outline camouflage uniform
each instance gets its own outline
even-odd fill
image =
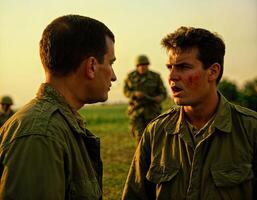
[[[201,134],[202,139],[196,144],[190,132],[184,119],[183,114],[182,107],[178,106],[161,115],[150,123],[146,128],[133,159],[127,180],[125,184],[122,200],[133,200],[137,199],[144,200],[152,199],[163,200],[180,200],[184,199],[193,200],[225,200],[229,199],[238,200],[250,200],[257,199],[257,113],[251,110],[229,103],[222,95],[221,97],[218,109],[212,121],[207,129]]]
[[[145,74],[141,75],[135,70],[129,74],[125,81],[124,88],[124,92],[125,96],[129,98],[128,113],[130,120],[132,135],[136,138],[137,142],[139,142],[144,129],[150,120],[151,120],[157,116],[161,113],[161,105],[154,101],[154,97],[160,96],[163,101],[167,95],[166,89],[163,84],[163,83],[159,74],[152,71],[148,70]],[[144,93],[144,98],[140,99],[134,96],[135,91],[140,91]]]
[[[66,102],[64,98],[58,93],[48,84],[43,84],[40,89],[36,98],[26,105],[13,116],[0,130],[0,199],[50,199],[54,200],[63,199],[77,199],[94,200],[101,199],[102,193],[101,189],[102,185],[102,163],[100,157],[100,141],[90,131],[85,128],[83,120],[78,113],[71,108]]]
[[[0,128],[14,113],[15,112],[11,109],[10,109],[6,112],[0,111]]]
[[[0,113],[0,128],[14,113],[14,112],[10,107],[12,104],[13,106],[13,101],[11,97],[7,96],[3,96],[0,101],[0,104],[2,104],[2,107],[4,103],[6,107],[7,106],[8,106],[8,110],[4,111],[6,110],[1,110]]]

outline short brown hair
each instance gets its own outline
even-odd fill
[[[66,75],[73,71],[75,71],[83,60],[88,57],[93,56],[102,64],[104,57],[107,51],[106,38],[107,35],[114,43],[114,36],[113,34],[106,25],[99,21],[88,17],[77,15],[65,15],[54,20],[46,27],[42,35],[42,38],[40,42],[40,55],[43,66],[51,73],[55,75],[61,76]]]
[[[216,82],[218,84],[222,76],[223,72],[224,59],[225,51],[225,44],[219,35],[215,33],[211,33],[211,32],[205,29],[200,28],[186,27],[183,26],[179,28],[174,32],[169,34],[165,37],[161,41],[162,46],[168,50],[173,49],[177,49],[186,50],[192,48],[198,48],[198,59],[202,62],[205,69],[209,68],[213,63],[219,63],[221,67],[221,70]]]

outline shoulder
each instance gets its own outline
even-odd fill
[[[124,81],[125,81],[125,85],[126,84],[130,82],[134,82],[137,78],[138,80],[138,76],[135,70],[133,71],[128,73]]]
[[[150,70],[149,69],[149,74],[152,76],[156,77],[160,77],[160,74],[154,71]]]
[[[169,109],[165,111],[156,118],[157,119],[161,119],[166,117],[167,116],[171,116],[178,112],[179,112],[180,106],[175,105],[173,106]]]
[[[240,115],[245,116],[243,117],[254,118],[252,119],[257,120],[257,112],[254,111],[245,107],[238,105],[234,104],[230,104],[234,107],[235,112],[236,112]]]
[[[162,127],[166,126],[166,124],[171,122],[171,120],[175,119],[174,120],[173,122],[174,122],[178,115],[180,110],[180,107],[176,105],[175,105],[172,107],[166,111],[165,111],[161,114],[152,120],[150,121],[149,126],[149,127],[156,126],[164,126]]]
[[[148,74],[149,79],[150,79],[152,80],[158,84],[162,83],[163,85],[163,82],[160,74],[156,72],[152,71],[149,71],[149,76]]]
[[[254,134],[257,140],[257,113],[254,111],[244,107],[230,103],[231,107],[231,113],[232,121],[232,125],[236,127],[243,127],[243,128],[248,135]]]
[[[52,129],[57,129],[57,127],[62,128],[66,125],[65,120],[62,116],[58,109],[57,105],[51,103],[43,100],[34,99],[26,105],[18,111],[17,111],[3,128],[1,134],[5,134],[14,139],[32,135],[39,135],[47,137],[51,132]],[[55,126],[55,128],[49,127],[51,126]]]
[[[145,136],[143,137],[149,138],[150,143],[158,143],[161,141],[165,140],[165,139],[169,133],[173,132],[175,130],[177,122],[179,118],[180,111],[180,107],[179,106],[175,106],[160,115],[151,121],[147,126],[143,135]]]
[[[127,76],[129,78],[131,78],[137,76],[137,74],[136,70],[129,72]]]

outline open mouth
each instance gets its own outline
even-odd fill
[[[177,93],[181,91],[182,91],[182,89],[176,86],[172,86],[174,87],[171,87],[171,89],[173,93]]]

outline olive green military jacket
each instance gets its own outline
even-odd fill
[[[62,97],[48,84],[43,84],[40,89],[36,98],[29,103],[14,115],[0,130],[0,200],[9,199],[40,200],[52,200],[75,199],[94,200],[101,199],[102,194],[101,190],[102,174],[102,163],[100,157],[100,144],[99,139],[89,132],[85,127],[82,119],[77,112],[72,110]]]
[[[218,110],[212,123],[207,132],[207,136],[195,146],[183,120],[181,107],[174,107],[168,112],[163,114],[151,122],[147,127],[142,137],[142,139],[135,153],[123,193],[123,200],[144,200],[148,199],[169,200],[180,200],[184,199],[193,200],[248,200],[257,199],[256,193],[257,189],[256,181],[257,177],[257,113],[242,107],[231,104],[223,97],[221,97]]]
[[[154,97],[159,96],[160,96],[163,101],[166,98],[167,94],[166,89],[163,84],[163,83],[159,74],[149,70],[143,75],[141,75],[136,71],[134,71],[128,74],[128,75],[124,82],[124,86],[123,91],[124,91],[124,95],[129,98],[129,102],[128,113],[130,117],[131,118],[135,118],[143,114],[146,119],[148,118],[151,119],[155,117],[161,112],[161,106],[154,101]],[[144,93],[144,98],[138,100],[134,94],[137,91],[140,91]]]
[[[0,110],[0,128],[14,113],[14,111],[10,109],[11,110],[9,110],[6,112],[1,112]]]

